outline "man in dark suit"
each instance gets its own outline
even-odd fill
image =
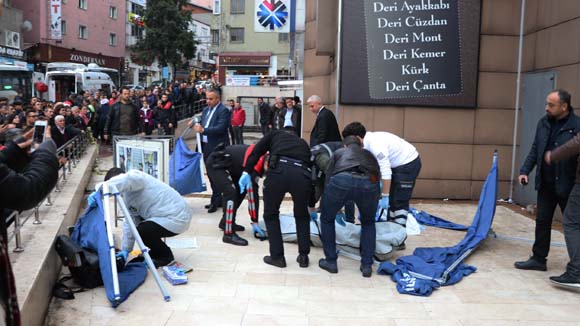
[[[206,102],[208,106],[203,109],[201,123],[194,124],[192,119],[189,124],[195,131],[201,134],[202,142],[202,149],[205,162],[218,144],[222,143],[226,146],[230,145],[228,130],[231,119],[231,112],[221,103],[219,90],[211,89],[206,92]],[[221,204],[221,193],[212,192],[210,204],[206,206],[208,213],[214,213]],[[211,189],[216,189],[213,184],[210,178]]]
[[[322,143],[333,141],[341,141],[341,137],[336,118],[332,112],[324,107],[321,102],[321,98],[317,95],[311,95],[307,101],[310,111],[317,115],[316,120],[310,136],[310,146],[312,147]]]
[[[261,130],[263,135],[270,131],[271,127],[272,113],[270,106],[266,103],[264,101],[262,97],[261,97],[257,99],[260,116],[260,122]]]

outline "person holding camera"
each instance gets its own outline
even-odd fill
[[[8,141],[4,150],[0,151],[0,316],[4,317],[4,325],[20,325],[20,316],[14,279],[8,253],[7,228],[5,218],[4,209],[21,210],[31,209],[46,197],[53,188],[57,182],[59,165],[56,155],[56,146],[50,137],[50,128],[45,128],[45,140],[39,144],[34,144],[32,139],[34,128],[15,141]],[[30,151],[31,145],[35,147],[34,153]]]

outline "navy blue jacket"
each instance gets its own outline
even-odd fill
[[[231,123],[231,112],[220,102],[216,109],[207,128],[204,127],[210,112],[210,108],[208,107],[204,108],[202,115],[201,124],[204,129],[202,136],[205,135],[208,141],[202,150],[205,157],[213,152],[215,147],[222,142],[226,146],[230,145],[228,130]]]
[[[537,191],[542,185],[542,164],[550,135],[550,124],[546,115],[538,123],[533,144],[527,157],[520,170],[520,175],[528,175],[536,166],[535,185]],[[556,193],[559,195],[567,196],[573,187],[576,174],[576,168],[578,156],[572,156],[565,160],[554,163],[555,180],[554,181]],[[568,120],[558,132],[554,145],[557,147],[565,143],[574,137],[580,130],[580,118],[574,114],[572,108]]]

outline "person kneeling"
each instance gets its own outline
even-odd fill
[[[180,194],[168,185],[145,173],[137,170],[131,170],[126,173],[121,168],[111,168],[104,178],[110,187],[114,185],[123,198],[144,244],[149,248],[149,253],[156,267],[169,265],[175,258],[171,250],[164,242],[162,238],[175,236],[188,230],[192,215],[192,211]],[[123,224],[122,250],[120,254],[126,261],[129,252],[133,249],[135,240],[126,220]]]

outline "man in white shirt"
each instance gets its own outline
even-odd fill
[[[360,140],[363,147],[371,152],[376,158],[380,166],[382,183],[382,192],[379,206],[388,212],[388,220],[405,226],[409,207],[409,203],[414,187],[416,178],[418,177],[421,167],[421,161],[418,152],[415,147],[403,139],[393,134],[386,132],[367,132],[364,126],[359,122],[353,122],[344,127],[342,134],[343,138],[350,136],[356,136]]]

